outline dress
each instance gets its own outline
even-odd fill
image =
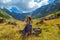
[[[28,24],[27,24],[24,29],[23,32],[24,36],[26,33],[31,33],[32,29],[32,25]]]

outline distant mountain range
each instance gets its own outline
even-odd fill
[[[44,17],[50,14],[60,10],[60,0],[56,0],[55,2],[45,6],[43,6],[37,9],[30,13],[15,13],[14,11],[10,12],[8,9],[4,8],[3,10],[4,10],[10,15],[14,18],[18,20],[23,20],[27,17],[25,16],[30,16],[30,15],[32,12],[32,16],[30,17],[35,18],[39,18]]]
[[[2,9],[0,7],[0,18],[9,19],[14,17],[11,16]]]
[[[38,18],[43,17],[55,12],[60,10],[60,0],[56,0],[55,2],[50,4],[37,9],[38,10],[33,11],[32,14],[32,18]]]
[[[30,13],[17,13],[13,12],[15,11],[11,12],[7,9],[6,8],[2,9],[4,10],[10,15],[14,18],[18,20],[23,20],[21,21],[25,20],[26,16],[30,15]]]

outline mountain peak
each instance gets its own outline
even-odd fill
[[[9,9],[13,12],[18,13],[22,13],[22,10],[21,10],[16,7],[11,7],[11,9]]]

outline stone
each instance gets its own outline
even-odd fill
[[[9,22],[6,24],[16,25],[18,25],[14,22]]]
[[[42,31],[42,29],[40,28],[32,28],[32,31],[30,35],[32,35],[39,36],[39,35]],[[19,30],[19,33],[22,33],[23,31],[24,30]]]
[[[60,30],[60,24],[56,24],[58,27]]]
[[[44,24],[44,20],[40,20],[42,21],[35,23],[38,24]]]
[[[33,28],[32,33],[33,34],[36,36],[40,36],[39,35],[42,31],[42,29],[40,28]]]
[[[0,23],[4,23],[5,21],[5,19],[1,18],[0,19]]]

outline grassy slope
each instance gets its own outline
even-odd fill
[[[5,11],[0,8],[0,17],[8,19],[13,18],[5,12]]]
[[[42,25],[40,24],[36,25],[36,23],[40,21],[40,19],[37,19],[33,20],[33,24],[32,22],[33,28],[36,27],[34,28],[40,27],[42,29],[42,33],[38,36],[40,37],[37,37],[33,36],[28,39],[31,40],[31,39],[34,40],[60,40],[60,31],[58,27],[57,28],[56,24],[60,24],[60,18],[55,19],[46,21],[43,22],[47,23]],[[24,28],[25,24],[25,22],[13,20],[13,21],[17,21],[15,22],[20,26],[18,27],[14,27],[14,25],[10,25],[0,24],[0,40],[17,40],[21,40],[21,38],[19,32],[18,33],[19,30]],[[11,20],[10,19],[10,21],[11,21]],[[13,27],[15,28],[12,28]],[[20,38],[20,39],[19,39],[19,38]]]

